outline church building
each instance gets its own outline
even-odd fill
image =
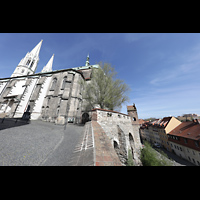
[[[83,116],[88,116],[88,114],[84,112],[83,108],[82,89],[79,80],[90,81],[92,68],[99,68],[98,64],[94,65],[90,65],[89,60],[89,56],[88,54],[85,66],[82,66],[74,68],[57,70],[53,71],[52,69],[54,54],[52,56],[41,72],[35,74],[39,60],[39,55],[43,40],[42,40],[31,50],[33,51],[27,53],[24,58],[20,61],[10,78],[0,78],[0,117],[18,118],[25,117],[26,113],[30,113],[30,119],[35,120],[39,119],[44,121],[53,122],[57,124],[74,123],[80,123],[85,120]]]

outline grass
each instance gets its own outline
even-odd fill
[[[128,158],[126,166],[134,166],[134,163],[132,153],[130,148],[128,151]]]

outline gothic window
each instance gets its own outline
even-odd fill
[[[66,86],[67,79],[66,75],[63,80],[61,90],[64,90]]]
[[[57,80],[57,78],[54,78],[52,83],[51,88],[50,90],[54,91],[56,86]]]
[[[34,63],[34,62],[33,60],[30,66],[31,69],[32,67]]]
[[[26,64],[28,66],[30,64],[31,60],[28,60]]]

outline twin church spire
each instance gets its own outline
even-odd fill
[[[32,50],[32,51],[27,53],[23,59],[22,57],[22,59],[19,63],[15,70],[11,76],[11,77],[22,76],[34,74],[36,70],[38,62],[39,62],[39,55],[41,47],[43,40],[41,40]],[[52,66],[53,62],[54,54],[53,55],[47,64],[43,69],[42,72],[48,72],[52,71]]]
[[[11,77],[24,76],[34,74],[36,70],[38,62],[39,62],[39,55],[41,47],[43,40],[41,40],[32,50],[32,51],[27,53],[23,59],[22,57],[22,59],[19,63],[15,70],[11,76]],[[41,72],[43,73],[47,72],[51,72],[52,70],[53,61],[54,57],[54,53],[48,62],[46,66],[44,66]],[[89,54],[88,54],[85,66],[89,66],[90,65],[89,60]]]

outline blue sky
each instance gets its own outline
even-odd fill
[[[63,69],[81,66],[85,64],[87,54],[90,53],[90,63],[94,64],[100,61],[112,63],[118,73],[118,77],[126,82],[130,86],[131,90],[129,94],[130,102],[126,104],[130,105],[134,102],[138,110],[139,118],[155,117],[160,118],[167,116],[177,116],[186,113],[195,113],[200,114],[200,34],[196,33],[82,33],[9,33],[0,33],[0,78],[10,77],[16,67],[22,58],[29,52],[43,39],[43,42],[40,53],[40,60],[36,72],[40,72],[49,60],[53,53],[55,54],[53,66],[53,70]],[[126,105],[123,106],[121,112],[126,113]]]

